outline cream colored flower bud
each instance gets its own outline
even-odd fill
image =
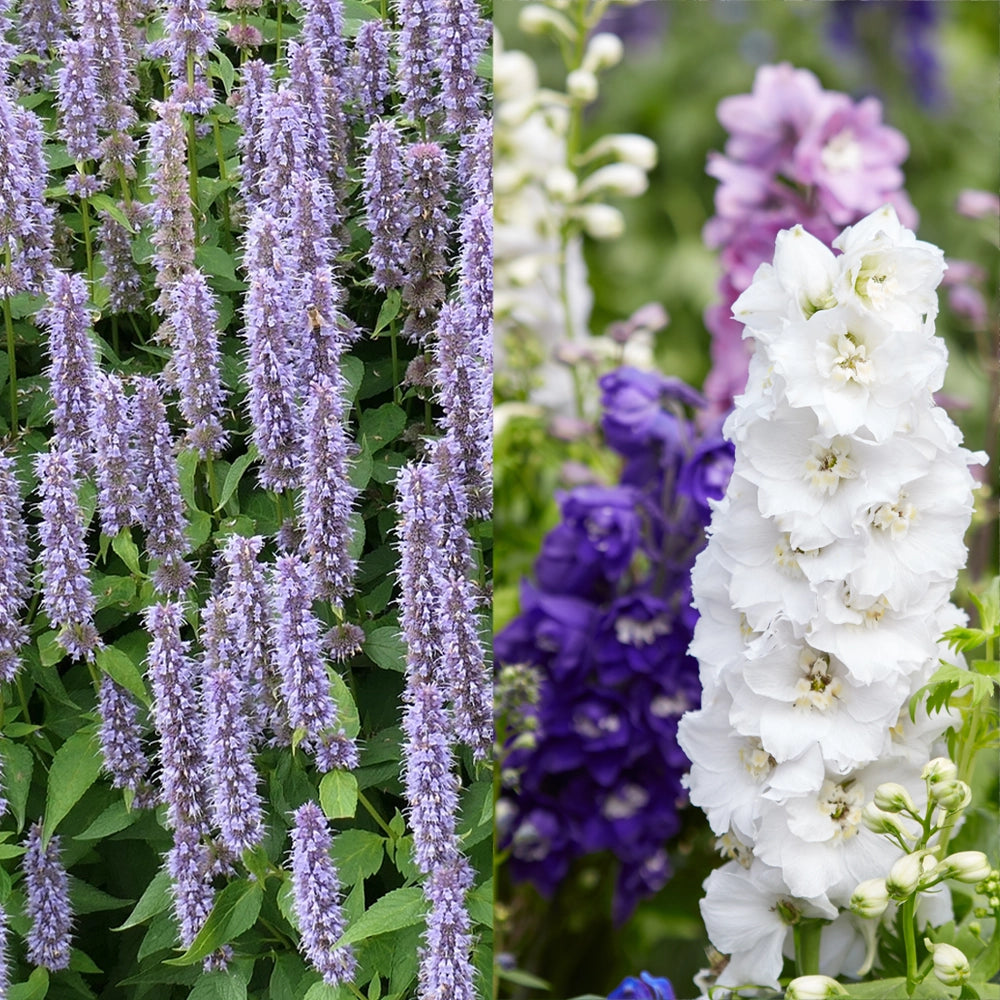
[[[571,24],[565,16],[541,4],[529,4],[522,8],[518,18],[518,24],[525,33],[539,35],[552,30],[571,40],[576,36]]]
[[[625,220],[623,215],[617,208],[604,204],[588,204],[579,207],[574,214],[579,218],[586,233],[594,239],[607,240],[618,238],[625,232]]]
[[[828,998],[847,995],[847,991],[836,979],[823,975],[808,975],[795,978],[789,984],[785,993],[785,1000],[824,1000]]]
[[[964,952],[952,945],[944,943],[934,943],[925,937],[924,943],[933,958],[933,965],[935,976],[944,984],[950,986],[960,986],[968,980],[971,973],[970,963]]]
[[[593,73],[585,69],[578,69],[568,74],[566,81],[566,89],[569,96],[575,100],[586,103],[596,100],[599,90],[597,78]]]
[[[895,814],[886,812],[873,803],[868,803],[864,808],[862,814],[862,821],[864,826],[871,831],[878,834],[888,834],[908,840],[912,838],[900,820]]]
[[[554,200],[565,203],[572,200],[577,190],[578,182],[575,174],[566,167],[557,166],[549,169],[545,176],[544,183],[546,191]]]
[[[892,866],[886,881],[886,888],[888,896],[896,900],[903,900],[913,895],[917,890],[924,872],[923,866],[924,852],[917,852],[900,857]]]
[[[579,194],[583,198],[599,193],[631,197],[635,197],[644,193],[648,186],[648,179],[644,171],[630,164],[622,163],[615,163],[600,168],[584,180]]]
[[[969,785],[959,780],[953,780],[930,785],[929,793],[937,805],[952,813],[957,812],[965,808],[971,800],[971,789]]]
[[[616,34],[601,32],[594,35],[588,44],[582,63],[582,68],[593,73],[616,66],[622,60],[624,53],[624,47],[620,38]]]
[[[954,781],[957,777],[957,767],[949,758],[939,757],[931,760],[924,767],[921,773],[921,778],[932,785],[947,781]]]
[[[887,908],[889,901],[886,880],[881,878],[876,878],[862,881],[853,892],[850,901],[850,909],[857,915],[863,918],[868,919],[881,916]]]
[[[905,810],[915,814],[916,807],[909,793],[905,787],[895,782],[887,782],[877,787],[874,794],[874,802],[877,807],[889,813],[897,813]]]
[[[944,878],[953,878],[964,883],[974,884],[988,878],[991,872],[991,867],[987,857],[982,851],[963,851],[947,856],[941,863],[939,869],[940,876]]]
[[[632,133],[618,133],[604,136],[597,140],[580,159],[585,162],[606,157],[612,157],[618,161],[628,163],[647,171],[651,170],[656,164],[658,155],[657,145],[646,136]]]

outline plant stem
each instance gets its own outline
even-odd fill
[[[390,324],[390,336],[391,358],[392,365],[394,402],[399,406],[401,402],[402,393],[400,381],[398,350],[396,324],[394,319]]]
[[[358,800],[375,821],[380,828],[393,840],[397,839],[396,835],[375,809],[366,796],[359,789],[358,794]]]
[[[219,500],[214,468],[213,458],[210,453],[205,459],[206,481],[212,506],[212,516],[217,519],[221,516],[216,512],[219,505]]]
[[[276,63],[280,63],[281,57],[283,26],[283,5],[280,0],[277,0],[276,7],[276,55],[275,59]]]
[[[228,189],[221,191],[221,208],[225,226],[224,230],[228,253],[232,254],[234,249],[234,243],[232,235],[229,195]],[[226,167],[218,119],[213,119],[213,128],[220,180],[227,183],[229,179]]]
[[[916,899],[915,895],[911,895],[902,904],[900,908],[900,918],[906,953],[907,975],[907,991],[912,994],[918,979],[918,967],[916,951],[915,930],[914,920]]]
[[[795,949],[795,962],[798,976],[818,974],[819,968],[820,944],[823,925],[821,921],[808,919],[795,924],[793,933]]]
[[[189,167],[189,189],[192,206],[195,241],[195,247],[198,243],[199,217],[200,213],[198,197],[197,176],[197,151],[196,147],[197,139],[194,114],[189,117],[189,149],[188,153]],[[187,53],[187,79],[189,92],[193,92],[195,80],[195,66],[193,53]]]
[[[10,434],[15,434],[18,429],[18,410],[15,344],[11,306],[9,297],[5,296],[4,301],[4,312],[7,337],[7,344],[9,368],[8,378],[10,387]],[[9,246],[6,252],[8,273],[11,266],[11,256]]]
[[[86,197],[81,197],[80,201],[86,259],[86,272],[89,286],[92,292],[94,281],[93,254],[92,241],[90,226],[89,199]]]

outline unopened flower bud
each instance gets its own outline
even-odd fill
[[[925,937],[924,944],[932,955],[935,976],[944,984],[951,986],[960,986],[968,980],[971,972],[969,960],[960,949],[952,945],[944,943],[934,943]]]
[[[887,782],[877,787],[874,796],[874,802],[877,807],[889,813],[896,813],[904,811],[915,813],[916,807],[908,791],[900,784],[893,782]]]
[[[862,881],[853,892],[850,901],[850,908],[856,915],[867,919],[881,916],[887,907],[889,901],[886,880],[881,878],[875,878]]]
[[[971,800],[971,789],[969,785],[959,780],[955,780],[930,785],[930,795],[937,805],[949,812],[957,812],[966,807]]]
[[[836,980],[826,975],[809,975],[798,977],[790,982],[785,993],[785,1000],[827,1000],[827,998],[847,995],[847,990]]]
[[[649,185],[645,171],[631,164],[623,163],[615,163],[599,168],[584,181],[579,192],[582,198],[598,193],[619,195],[627,197],[635,197],[643,194]]]
[[[622,235],[625,228],[625,222],[624,217],[620,211],[612,206],[601,204],[588,204],[580,207],[576,214],[579,218],[587,235],[599,240],[614,239]]]
[[[622,41],[617,35],[607,32],[601,32],[594,35],[588,44],[582,63],[583,68],[593,73],[616,66],[622,60],[624,53],[624,47]]]
[[[948,856],[942,861],[939,870],[940,876],[944,878],[952,878],[965,883],[974,884],[987,878],[991,872],[990,864],[985,854],[979,851],[962,851]]]
[[[591,72],[585,69],[579,69],[568,74],[566,81],[566,89],[569,96],[578,101],[585,102],[592,102],[597,98],[599,89],[596,76]]]
[[[939,757],[933,759],[926,764],[921,773],[921,778],[927,782],[929,786],[935,785],[947,781],[954,781],[957,777],[957,766],[949,759],[945,757]]]
[[[582,161],[587,162],[606,157],[611,157],[620,162],[628,163],[648,172],[656,165],[658,154],[657,144],[647,137],[633,133],[617,133],[601,137],[581,157]]]
[[[909,840],[910,835],[895,814],[886,812],[873,803],[869,803],[863,808],[862,819],[863,825],[872,832],[879,834],[886,834]]]
[[[900,857],[892,866],[886,881],[886,888],[888,896],[896,900],[904,900],[916,892],[924,873],[923,864],[924,852],[917,852]]]
[[[529,4],[521,10],[518,20],[519,27],[527,34],[539,35],[551,30],[563,35],[568,39],[574,39],[575,33],[570,23],[564,16],[541,4]]]
[[[571,200],[575,194],[577,187],[577,179],[575,174],[566,167],[555,167],[547,171],[544,181],[546,192],[556,200],[564,202]]]

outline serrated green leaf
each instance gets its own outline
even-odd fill
[[[40,1000],[47,994],[49,983],[49,977],[46,969],[39,967],[34,969],[26,982],[10,986],[7,992],[7,1000]]]
[[[38,637],[37,643],[41,664],[46,667],[50,667],[62,660],[66,654],[63,648],[58,641],[58,634],[53,630],[42,634]]]
[[[122,931],[143,923],[167,909],[171,903],[171,880],[169,874],[166,870],[161,870],[154,877],[138,901],[134,909],[124,923],[114,929],[118,931]]]
[[[99,840],[125,829],[137,822],[143,815],[139,810],[130,810],[122,800],[116,800],[106,809],[81,833],[75,835],[75,840]]]
[[[373,455],[397,438],[406,426],[407,420],[405,412],[393,403],[386,403],[373,410],[367,410],[362,413],[358,435]]]
[[[246,1000],[247,994],[247,985],[243,980],[229,972],[219,971],[204,973],[197,981],[194,987],[188,996],[188,1000]]]
[[[69,968],[73,971],[81,973],[98,974],[102,971],[87,954],[78,949],[74,948],[71,953]]]
[[[125,526],[111,541],[112,550],[119,556],[131,572],[137,575],[141,575],[140,560],[140,555],[138,547],[132,538],[131,529]]]
[[[228,471],[220,493],[216,512],[222,509],[238,488],[241,479],[246,470],[259,456],[256,446],[252,444],[247,452],[236,459],[230,467]]]
[[[187,536],[193,550],[197,549],[207,541],[211,534],[212,528],[212,518],[210,514],[199,509],[191,508],[189,512],[190,518],[187,530]]]
[[[106,212],[117,222],[131,234],[136,232],[131,223],[119,206],[117,202],[108,195],[103,193],[97,193],[88,199],[91,208],[96,212]]]
[[[469,892],[466,900],[470,919],[476,924],[493,928],[494,892],[494,881],[492,877]]]
[[[395,289],[390,289],[387,296],[380,309],[373,332],[373,337],[377,337],[381,331],[387,327],[398,316],[401,305],[401,293]]]
[[[343,884],[352,885],[375,874],[381,868],[385,852],[385,838],[375,833],[356,829],[349,829],[341,832],[334,838],[331,850],[331,854],[337,866],[338,873]]]
[[[356,455],[350,465],[348,476],[351,485],[357,490],[364,490],[371,480],[374,462],[370,450],[366,447]]]
[[[180,492],[187,506],[192,510],[197,508],[194,485],[196,472],[199,460],[199,455],[196,449],[190,448],[181,451],[176,458]]]
[[[96,655],[96,664],[99,669],[136,697],[147,707],[152,703],[145,686],[141,669],[135,662],[118,647],[109,645],[99,649]]]
[[[132,905],[136,901],[117,898],[73,876],[69,876],[70,897],[74,914],[84,914],[119,909]]]
[[[320,784],[319,793],[320,805],[327,819],[354,818],[358,800],[358,785],[356,776],[348,771],[334,770],[325,774]]]
[[[364,378],[365,370],[364,363],[358,358],[352,355],[348,355],[341,361],[341,373],[348,388],[346,395],[348,402],[352,403],[357,396]]]
[[[8,806],[15,817],[18,831],[24,827],[27,800],[30,789],[34,760],[34,756],[25,745],[2,739],[0,743],[0,755],[3,759],[3,776],[4,792],[8,802]]]
[[[337,706],[337,726],[343,728],[347,736],[352,739],[356,737],[360,730],[360,724],[358,712],[353,696],[342,676],[336,671],[330,671],[331,695]]]
[[[340,945],[356,942],[405,927],[420,923],[424,920],[427,904],[423,891],[419,886],[392,890],[373,902],[360,919],[349,927],[338,943]]]
[[[354,995],[346,985],[334,987],[321,981],[313,984],[307,991],[302,1000],[353,1000]]]
[[[398,626],[386,626],[374,629],[367,637],[362,648],[364,653],[380,667],[399,672],[405,672],[407,648]]]
[[[214,246],[199,246],[195,254],[195,263],[207,276],[221,277],[236,281],[235,267],[233,259],[227,252],[220,247]]]
[[[235,78],[235,69],[232,63],[226,55],[221,51],[217,49],[213,52],[213,74],[222,81],[227,95],[231,94]]]
[[[95,736],[87,731],[81,730],[68,738],[56,752],[49,771],[43,832],[43,839],[46,843],[59,823],[97,779],[103,764]]]
[[[263,900],[263,889],[257,881],[238,880],[227,885],[218,895],[212,910],[201,929],[186,952],[177,958],[165,960],[165,964],[182,966],[196,963],[249,929],[256,922]]]

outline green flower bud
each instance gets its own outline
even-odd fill
[[[971,800],[971,788],[964,782],[957,780],[953,780],[934,784],[929,787],[930,796],[937,804],[948,812],[953,813],[965,808]]]
[[[864,881],[857,886],[850,900],[850,908],[857,915],[865,919],[880,917],[887,908],[889,901],[886,880],[881,878],[875,878]]]
[[[903,900],[908,898],[916,892],[924,873],[923,861],[925,856],[925,852],[917,852],[900,857],[893,865],[886,880],[886,888],[888,896],[895,900]]]
[[[868,803],[864,808],[862,814],[862,821],[864,826],[876,834],[890,834],[905,840],[913,839],[895,814],[883,810],[873,803]]]
[[[916,812],[916,807],[907,789],[900,784],[893,782],[888,782],[877,787],[874,796],[874,802],[877,807],[889,813],[896,813],[906,810],[910,812]]]
[[[939,757],[931,760],[922,770],[921,777],[931,786],[946,781],[954,781],[957,777],[957,766],[949,759],[945,757]]]
[[[798,977],[790,982],[785,993],[785,1000],[827,1000],[827,998],[846,995],[847,991],[836,979],[822,975],[808,975]]]
[[[971,973],[969,960],[963,952],[953,945],[942,943],[936,944],[925,938],[924,943],[933,956],[934,973],[943,984],[951,986],[959,986],[967,981]]]
[[[990,875],[991,869],[989,862],[985,854],[979,851],[962,851],[948,856],[940,863],[939,873],[942,878],[953,878],[964,883],[974,884],[984,880]]]

